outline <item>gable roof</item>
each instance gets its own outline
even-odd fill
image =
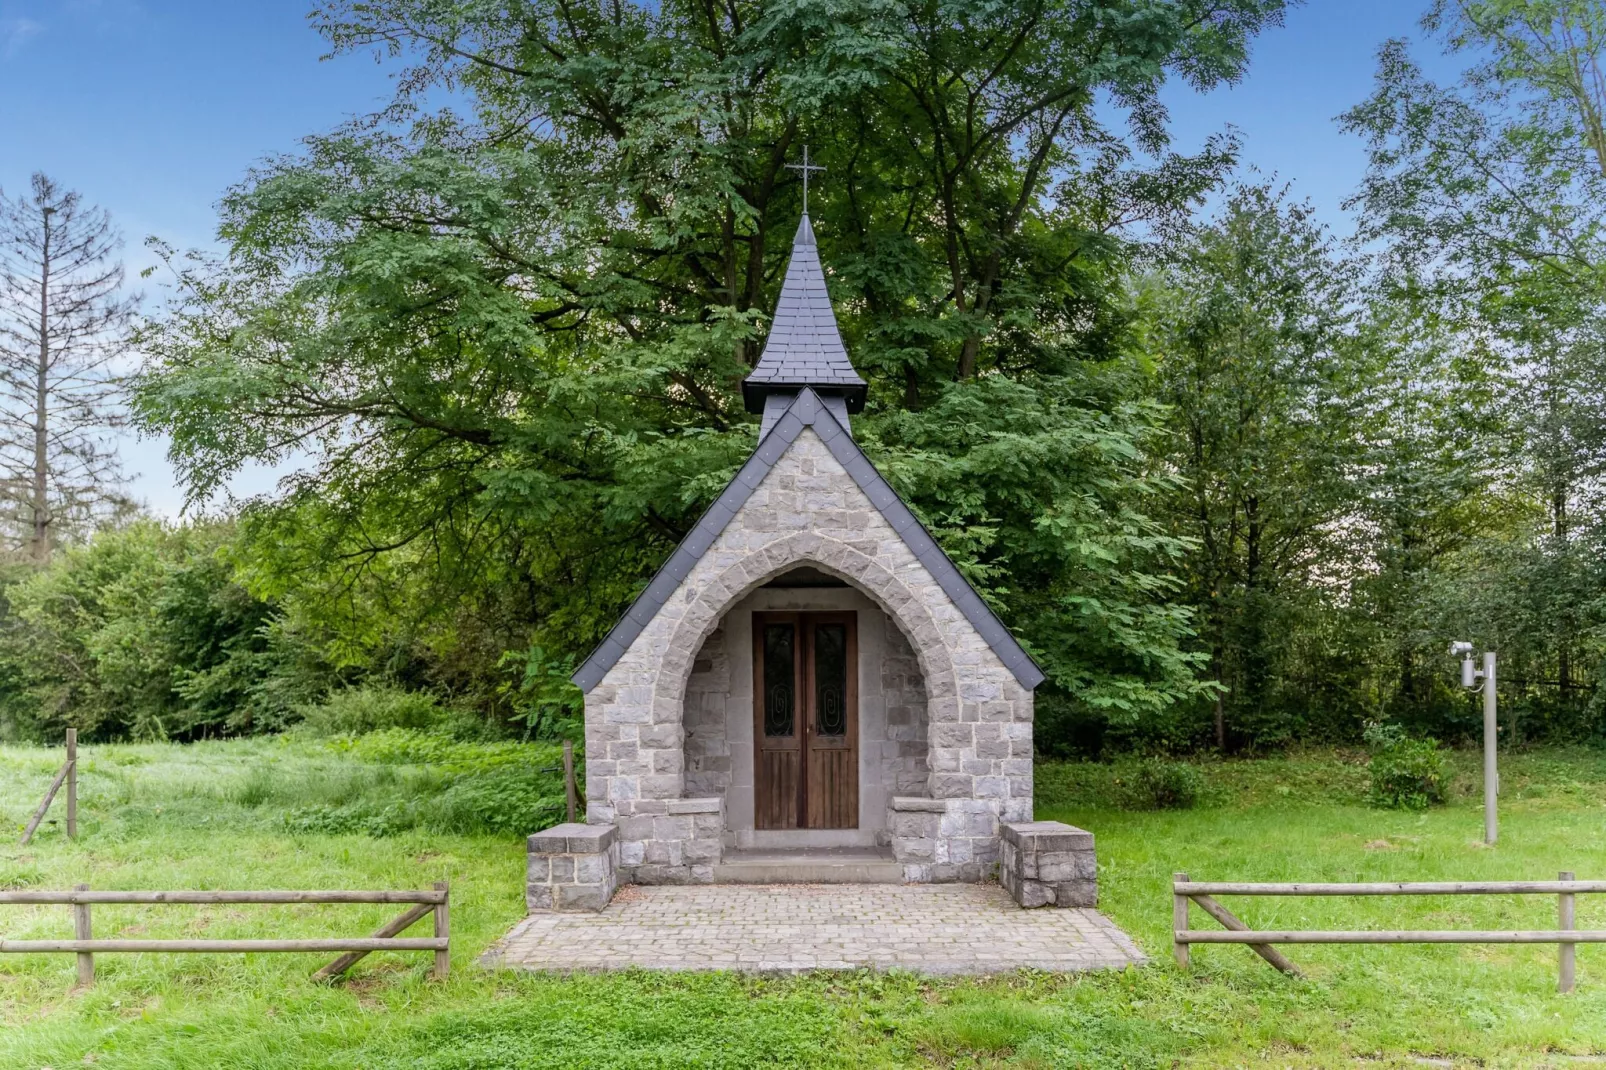
[[[778,390],[791,393],[803,387],[845,396],[850,413],[863,411],[867,383],[855,370],[845,349],[833,310],[809,217],[802,215],[762,358],[743,382],[744,403],[749,412],[764,412],[764,398]]]
[[[832,413],[813,390],[805,386],[761,441],[758,448],[705,513],[607,636],[570,679],[585,692],[596,686],[660,610],[806,426],[812,427],[828,449],[1021,685],[1030,691],[1045,679],[1044,673],[1016,641],[853,440],[840,417]]]

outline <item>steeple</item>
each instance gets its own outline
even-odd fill
[[[803,387],[812,388],[831,409],[843,406],[839,415],[846,424],[846,414],[863,411],[867,386],[848,358],[835,318],[809,217],[806,212],[801,219],[769,334],[759,362],[742,384],[746,411],[765,414],[761,434],[768,432],[774,421]]]

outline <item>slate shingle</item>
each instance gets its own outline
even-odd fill
[[[810,220],[802,216],[773,320],[760,360],[743,384],[744,401],[749,412],[764,412],[766,397],[778,393],[793,393],[803,387],[845,398],[849,412],[860,412],[863,407],[866,384],[853,367],[845,349],[830,300]]]

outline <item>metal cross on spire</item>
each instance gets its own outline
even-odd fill
[[[803,162],[799,164],[785,164],[787,168],[800,171],[802,176],[803,215],[808,215],[808,194],[809,176],[811,172],[823,172],[827,170],[822,166],[810,164],[809,148],[806,143],[803,149]]]

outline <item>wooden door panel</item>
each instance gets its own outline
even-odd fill
[[[808,827],[826,829],[856,829],[858,815],[857,758],[856,751],[844,748],[811,751],[809,758],[807,795],[808,811]]]
[[[856,613],[804,613],[800,622],[805,641],[805,760],[807,825],[811,828],[848,829],[858,826],[858,758]]]
[[[763,786],[756,793],[755,825],[760,829],[794,829],[799,827],[797,799],[800,793],[801,750],[769,750],[761,752],[761,765],[758,771],[758,784]]]
[[[857,828],[858,819],[857,683],[858,679],[856,612],[768,613],[753,614],[754,733],[755,737],[755,827],[759,829]]]
[[[754,655],[755,827],[761,829],[792,829],[802,826],[804,789],[802,644],[804,639],[797,614],[753,614]]]

